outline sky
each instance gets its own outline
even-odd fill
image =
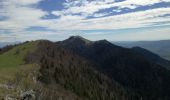
[[[21,41],[42,39],[46,39],[54,41],[62,40],[74,35],[79,35],[91,40],[95,40],[106,39],[112,41],[129,41],[152,40],[159,40],[170,39],[170,0],[0,0],[0,42],[8,42]]]

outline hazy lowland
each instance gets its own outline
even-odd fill
[[[170,40],[162,40],[158,41],[141,41],[127,42],[129,41],[123,42],[112,42],[114,43],[121,46],[131,48],[137,46],[144,48],[153,52],[159,55],[165,59],[170,60]]]

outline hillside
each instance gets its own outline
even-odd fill
[[[0,60],[0,99],[15,99],[19,100],[25,98],[29,98],[30,95],[32,95],[37,98],[33,98],[36,99],[47,100],[50,96],[49,94],[60,92],[51,98],[60,98],[64,96],[65,99],[63,100],[70,100],[67,98],[78,98],[75,94],[61,87],[56,85],[57,88],[53,89],[53,86],[44,85],[38,82],[37,84],[38,79],[37,78],[39,75],[39,71],[40,67],[38,63],[27,63],[26,57],[30,54],[38,50],[39,41],[35,41],[31,42],[27,42],[13,46],[9,46],[2,48],[3,50],[1,51]],[[27,95],[26,96],[27,93],[31,93]],[[36,93],[36,94],[34,93],[35,91]],[[41,92],[41,96],[40,94]]]
[[[70,38],[64,41],[58,43],[61,45],[65,48],[72,51],[82,57],[94,64],[96,69],[101,72],[105,74],[113,80],[115,80],[119,83],[126,87],[128,87],[132,88],[136,91],[140,91],[139,92],[142,96],[146,96],[147,93],[149,97],[146,98],[154,99],[159,98],[162,94],[163,93],[168,96],[169,86],[167,87],[162,87],[162,83],[169,84],[170,75],[168,71],[162,67],[152,62],[151,62],[146,58],[140,54],[130,49],[124,48],[114,45],[111,43],[105,40],[98,41],[85,44],[82,39],[78,37],[73,37],[75,38]],[[76,41],[81,41],[79,40],[83,41],[77,45]],[[159,77],[160,79],[157,78]]]
[[[32,42],[26,43],[26,42],[19,45],[12,46],[8,46],[3,48],[0,53],[0,99],[4,98],[4,96],[8,94],[15,95],[16,95],[16,92],[20,90],[16,89],[21,87],[24,88],[28,82],[24,81],[24,79],[28,79],[26,80],[29,81],[28,77],[25,77],[26,74],[32,70],[36,70],[36,68],[33,68],[33,64],[28,65],[27,63],[26,65],[24,59],[28,52],[32,52],[36,49],[38,42]],[[20,84],[16,81],[20,81],[18,80],[22,81]],[[22,79],[21,79],[24,75],[23,81]],[[15,84],[16,88],[13,88]],[[19,87],[16,86],[18,83]],[[25,72],[26,71],[28,72]],[[17,78],[19,79],[16,79]]]
[[[39,62],[41,67],[40,70],[41,75],[39,76],[39,80],[44,83],[50,85],[55,85],[59,84],[60,85],[66,89],[70,90],[74,93],[75,93],[80,97],[84,99],[91,100],[110,100],[114,99],[118,100],[127,99],[135,100],[136,98],[140,98],[137,93],[135,93],[129,89],[121,86],[121,85],[116,82],[116,81],[112,80],[103,74],[94,69],[91,64],[84,59],[63,48],[59,45],[57,45],[54,43],[47,41],[42,41],[39,43],[39,47],[38,51],[28,56],[27,57],[27,61],[31,63],[38,62]],[[36,60],[39,59],[38,61]]]
[[[160,41],[142,41],[130,42],[126,41],[128,42],[112,42],[115,44],[125,47],[131,48],[137,46],[144,48],[150,51],[159,55],[163,58],[169,60],[170,60],[170,40],[162,40]]]
[[[168,69],[170,69],[170,61],[167,60],[162,58],[158,55],[151,52],[143,48],[139,47],[135,47],[131,48],[131,49],[139,53],[146,58],[152,62],[158,64],[162,66],[164,66]]]
[[[45,40],[41,40],[37,41],[27,42],[13,46],[7,49],[3,49],[0,54],[0,99],[7,97],[18,99],[27,98],[39,100],[106,100],[170,100],[169,92],[170,94],[170,71],[165,69],[164,67],[153,62],[149,60],[144,56],[137,52],[131,49],[122,48],[122,47],[114,45],[106,40],[95,41],[91,41],[83,38],[79,36],[73,36],[68,39],[56,43]]]
[[[35,95],[37,99],[41,97],[41,100],[46,100],[50,98],[54,100],[61,98],[64,100],[71,100],[69,99],[76,100],[103,100],[107,99],[110,100],[112,99],[121,100],[124,98],[128,98],[132,97],[136,95],[137,97],[137,92],[136,94],[132,92],[128,93],[129,90],[124,88],[116,82],[112,81],[102,73],[98,73],[90,64],[80,57],[77,56],[59,46],[57,46],[53,43],[48,41],[37,41],[33,42],[29,42],[18,45],[13,47],[0,55],[1,67],[1,73],[0,75],[1,79],[0,84],[5,84],[0,87],[0,97],[1,99],[6,96],[8,96],[11,98],[20,98],[19,96],[24,93],[33,90],[37,93],[33,95]],[[37,80],[41,83],[35,83],[31,77],[37,77]],[[12,89],[8,89],[4,86],[10,87]],[[20,93],[21,89],[24,92]]]
[[[13,47],[14,46],[9,47],[11,46],[8,46],[3,49],[2,50],[0,53],[1,54],[0,57],[0,70],[1,75],[0,75],[1,78],[0,79],[4,79],[6,77],[1,77],[2,76],[8,74],[9,76],[10,77],[9,73],[10,74],[14,74],[9,71],[18,70],[19,66],[23,65],[25,64],[24,59],[27,53],[32,52],[36,49],[38,43],[36,42],[30,42],[28,43],[24,43],[20,45],[17,45]]]

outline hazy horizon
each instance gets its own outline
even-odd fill
[[[117,43],[132,42],[152,42],[165,41],[170,41],[170,39],[162,39],[158,40],[160,39],[156,40],[117,40],[119,41],[104,39],[106,38],[97,39],[95,40],[83,37],[84,38],[88,40],[93,41],[106,40],[113,43],[116,42],[114,43],[118,42]],[[69,36],[65,38],[57,40],[52,40],[45,38],[40,39],[42,38],[39,39],[35,39],[31,40],[32,39],[28,40],[30,39],[26,40],[20,41],[15,40],[13,41],[0,41],[1,44],[5,43],[5,45],[8,44],[6,45],[10,44],[8,45],[13,44],[17,43],[16,44],[18,43],[22,43],[27,41],[31,41],[44,40],[48,40],[54,42],[62,41],[67,39],[72,36],[80,36],[78,35],[72,35],[70,36]]]

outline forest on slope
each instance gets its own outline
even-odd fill
[[[25,98],[33,99],[50,100],[62,99],[63,100],[170,100],[169,92],[170,94],[170,71],[160,64],[151,61],[145,56],[139,52],[129,49],[114,45],[106,40],[95,41],[91,41],[78,36],[73,36],[68,39],[61,41],[55,43],[47,40],[40,40],[22,43],[17,45],[5,47],[1,49],[0,54],[0,78],[1,76],[0,85],[0,98],[6,98],[6,97],[18,99]]]

